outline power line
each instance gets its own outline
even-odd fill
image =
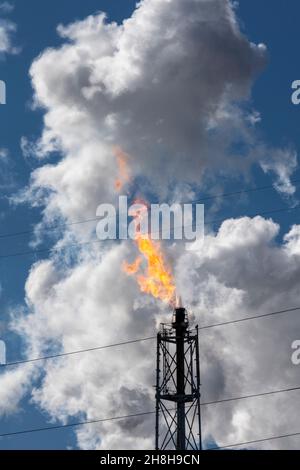
[[[300,309],[300,307],[294,307],[296,308],[292,308],[273,312],[263,314],[255,315],[257,316],[246,317],[234,320],[208,325],[199,327],[199,330],[203,330],[218,327],[239,323],[252,320],[264,318],[276,315],[279,315],[296,311]]]
[[[91,348],[73,351],[65,353],[56,354],[40,357],[12,362],[0,365],[0,370],[4,367],[14,366],[28,363],[32,363],[51,359],[63,357],[75,355],[83,353],[90,352],[107,349],[119,346],[127,345],[141,342],[145,342],[156,338],[156,336],[152,336],[154,337],[150,337],[133,340],[130,340],[113,344]]]
[[[300,436],[300,432],[296,432],[296,433],[285,434],[277,436],[273,436],[265,438],[254,440],[237,443],[229,445],[214,447],[207,449],[209,451],[214,450],[218,450],[227,449],[240,446],[244,446],[259,443],[286,438]]]
[[[270,185],[258,186],[244,190],[239,190],[231,192],[223,193],[218,194],[220,195],[216,195],[208,196],[197,201],[191,201],[195,203],[199,201],[199,203],[214,199],[230,197],[238,195],[246,194],[271,189],[276,190],[276,189],[273,184]],[[297,186],[300,184],[300,179],[290,179],[291,183]]]
[[[33,255],[46,253],[57,252],[62,249],[81,247],[103,242],[102,240],[92,240],[90,241],[85,242],[70,244],[68,244],[64,246],[59,248],[53,247],[43,248],[34,250],[30,250],[21,252],[13,253],[5,255],[0,255],[0,259],[3,259],[16,257],[28,255]]]
[[[36,234],[37,232],[50,231],[55,231],[71,226],[78,225],[86,223],[93,222],[100,220],[100,218],[95,217],[97,218],[86,219],[72,222],[59,224],[53,227],[47,227],[35,229],[30,229],[22,231],[15,232],[5,233],[0,234],[0,239],[8,238],[13,237],[25,235]]]
[[[294,387],[293,387],[271,391],[254,394],[250,394],[238,397],[229,398],[217,400],[215,401],[205,402],[201,403],[201,406],[206,406],[220,404],[227,403],[235,401],[250,399],[255,398],[269,396],[277,394],[291,392],[300,390],[300,386],[296,386]]]
[[[4,259],[13,258],[21,256],[42,254],[46,253],[57,252],[62,249],[73,248],[91,245],[97,243],[101,243],[104,241],[113,241],[111,240],[91,240],[89,241],[80,243],[68,244],[60,248],[56,247],[50,247],[33,250],[29,250],[21,252],[12,253],[4,255],[0,255],[0,259]],[[205,226],[223,222],[231,218],[252,217],[270,215],[278,213],[288,212],[298,210],[300,209],[300,206],[290,208],[284,208],[265,211],[258,213],[254,213],[243,216],[234,216],[228,217],[221,219],[210,220],[204,223]],[[189,225],[185,225],[179,226],[184,227],[193,226],[193,224]],[[178,226],[173,228],[170,232],[173,232]],[[160,231],[155,233],[161,233],[161,229]],[[98,218],[94,220],[99,220]]]
[[[225,218],[212,220],[209,221],[204,223],[204,225],[210,225],[223,222],[230,218],[252,217],[269,215],[287,212],[299,210],[300,206],[295,206],[297,207],[287,208],[282,208],[265,211],[263,211],[259,213],[255,213],[236,216],[229,216]]]
[[[154,415],[157,411],[147,411],[133,414],[104,418],[92,420],[86,420],[74,423],[65,424],[54,426],[50,426],[38,428],[34,428],[30,429],[0,434],[0,438],[25,434],[48,431],[70,428],[99,423],[133,418],[150,415]],[[201,406],[205,406],[217,404],[226,402],[252,398],[257,397],[280,393],[293,391],[300,390],[300,386],[292,388],[260,393],[260,394],[247,395],[242,397],[231,398],[227,399],[214,401],[200,404]],[[208,450],[214,450],[232,447],[270,440],[274,439],[278,439],[284,437],[288,437],[300,434],[300,433],[297,433],[288,435],[279,436],[241,443],[234,444],[226,446],[211,448]],[[167,411],[172,411],[176,409],[170,409]]]
[[[86,219],[65,223],[59,224],[53,227],[48,227],[36,229],[31,229],[20,231],[0,234],[0,239],[33,234],[37,232],[48,231],[55,231],[66,228],[72,226],[93,222],[97,222],[101,218],[97,217],[95,218]],[[193,200],[179,203],[182,205],[185,204],[193,204],[200,203],[212,200],[225,198],[230,197],[262,191],[271,189],[275,190],[274,184],[269,185],[259,186],[243,190],[240,190],[204,197],[197,200]],[[300,179],[291,179],[291,183],[297,186],[300,184]]]
[[[80,422],[61,425],[29,429],[25,430],[12,432],[8,433],[4,433],[0,434],[0,438],[3,437],[14,436],[18,435],[34,433],[39,432],[55,430],[66,428],[78,427],[84,425],[94,424],[98,423],[118,420],[134,418],[154,414],[154,410],[149,412],[144,412],[133,414],[121,416],[92,420],[84,421]]]
[[[75,355],[83,353],[90,352],[126,345],[153,340],[157,336],[151,336],[149,337],[125,341],[108,345],[100,346],[92,348],[84,349],[57,354],[23,360],[16,361],[0,365],[0,369],[6,367],[19,365],[57,358]],[[202,330],[230,325],[252,320],[265,318],[286,313],[296,312],[294,311],[300,310],[300,307],[295,307],[293,308],[271,312],[254,316],[237,319],[225,322],[202,326],[198,327],[199,331]]]

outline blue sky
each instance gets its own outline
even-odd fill
[[[130,15],[136,2],[129,0],[116,1],[90,0],[51,0],[14,0],[15,10],[7,16],[17,24],[17,32],[13,42],[22,49],[18,55],[10,55],[0,62],[0,78],[7,83],[7,105],[0,108],[0,146],[9,149],[12,163],[10,169],[14,179],[13,187],[3,189],[0,203],[1,225],[0,233],[4,234],[29,229],[40,220],[40,210],[23,206],[13,207],[8,203],[6,198],[25,186],[32,170],[37,164],[33,159],[25,159],[20,148],[20,140],[23,135],[33,140],[41,134],[43,113],[39,110],[31,110],[32,90],[28,70],[33,60],[46,48],[60,45],[62,41],[56,33],[56,28],[59,23],[69,23],[100,10],[107,12],[109,19],[119,22]],[[268,65],[254,85],[252,97],[253,105],[262,115],[261,131],[265,141],[274,146],[293,145],[299,152],[300,144],[300,137],[298,129],[300,109],[291,104],[291,83],[300,76],[298,56],[300,4],[297,0],[288,0],[288,6],[281,0],[274,0],[270,2],[258,0],[240,0],[239,14],[244,32],[250,40],[256,43],[264,42],[267,46],[269,53]],[[21,353],[19,341],[16,337],[7,334],[6,325],[10,308],[24,302],[24,284],[33,261],[39,258],[35,256],[25,256],[0,260],[0,277],[2,286],[1,307],[1,332],[8,345],[8,361],[13,361],[19,358]],[[19,436],[0,440],[0,449],[31,448],[63,448],[76,446],[72,430],[60,430]],[[244,205],[234,209],[228,204],[218,218],[230,215],[251,214],[289,206],[275,191],[264,191],[250,196]],[[2,419],[0,423],[0,433],[43,426],[48,423],[47,416],[40,413],[24,398],[17,416]],[[1,240],[0,256],[5,254],[26,251],[28,247],[29,236],[21,236]],[[299,211],[293,211],[273,217],[281,222],[284,233],[290,225],[299,221]],[[257,186],[272,183],[271,178],[263,174],[261,168],[253,168],[253,180]],[[244,186],[244,181],[230,181],[224,192],[233,191]],[[296,171],[294,177],[300,177],[300,172]]]

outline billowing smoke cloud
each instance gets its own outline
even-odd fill
[[[253,79],[262,69],[266,59],[266,46],[251,44],[241,33],[230,2],[221,0],[192,0],[184,1],[147,0],[140,3],[132,16],[121,25],[106,22],[104,14],[95,15],[66,27],[61,26],[57,29],[66,42],[62,48],[46,50],[34,63],[31,69],[36,103],[46,109],[44,133],[37,150],[41,158],[56,149],[64,152],[65,157],[58,165],[44,166],[33,173],[31,191],[47,190],[47,213],[59,211],[66,217],[77,218],[83,214],[94,214],[97,203],[109,199],[114,188],[112,180],[117,170],[112,145],[120,145],[132,158],[132,169],[136,176],[143,175],[162,196],[167,195],[169,187],[187,182],[199,185],[204,171],[242,171],[253,161],[251,112],[244,111],[237,103],[247,99]],[[245,156],[233,150],[242,139],[249,147]]]
[[[41,167],[33,172],[30,186],[22,197],[44,207],[45,222],[62,218],[71,221],[94,217],[98,203],[114,201],[116,197],[114,186],[117,170],[112,146],[119,145],[130,157],[133,177],[143,176],[143,188],[148,186],[162,198],[170,195],[170,185],[181,195],[182,186],[191,191],[195,184],[203,184],[203,174],[215,175],[220,171],[243,172],[262,155],[261,144],[256,141],[254,126],[258,119],[256,112],[245,105],[254,79],[266,61],[266,46],[251,44],[240,30],[232,3],[228,0],[143,0],[130,18],[120,25],[108,23],[102,13],[57,30],[66,41],[60,48],[45,50],[30,68],[36,104],[45,108],[44,133],[34,149],[41,161]],[[169,313],[161,304],[138,292],[136,284],[122,272],[120,266],[132,249],[131,245],[103,243],[69,249],[64,257],[57,255],[33,265],[26,284],[26,307],[14,313],[11,328],[25,339],[27,356],[39,356],[51,350],[65,352],[113,343],[132,338],[152,336],[159,321]],[[298,305],[299,252],[299,227],[292,228],[282,243],[277,242],[279,227],[271,221],[260,218],[225,221],[217,234],[208,234],[203,249],[193,254],[179,253],[175,269],[178,285],[186,304],[193,307],[196,321],[202,324]],[[34,403],[54,420],[65,422],[71,417],[94,419],[151,410],[153,398],[155,343],[146,342],[128,346],[68,357],[43,363],[41,384],[37,382],[31,396]],[[299,319],[294,315],[268,322],[262,320],[224,329],[206,330],[201,341],[203,395],[205,400],[262,391],[297,382],[297,373],[290,361],[290,347]],[[279,415],[282,399],[234,402],[222,407],[204,409],[204,433],[206,440],[212,436],[220,445],[288,430],[297,426],[296,397],[295,393]],[[88,426],[77,431],[78,445],[83,448],[150,448],[153,444],[153,418],[149,416]],[[285,155],[291,169],[290,156],[282,152],[282,163],[275,155],[265,169],[280,175],[281,188],[288,188],[291,171],[283,169]],[[11,380],[15,409],[31,378],[26,369],[22,375],[23,390],[16,376]],[[86,226],[72,226],[64,237],[88,238],[90,234]],[[58,163],[46,162],[52,151],[59,151],[62,156]],[[23,149],[33,151],[32,144],[23,139]],[[294,443],[281,442],[272,444],[286,447]],[[140,190],[137,177],[134,191]]]

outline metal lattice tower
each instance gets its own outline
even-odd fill
[[[162,324],[161,329],[157,336],[157,363],[156,398],[156,450],[202,450],[200,399],[200,371],[198,326],[194,330],[190,330],[186,309],[181,307],[175,309],[172,324]]]

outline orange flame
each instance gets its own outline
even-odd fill
[[[175,300],[175,283],[172,275],[166,264],[159,242],[153,242],[149,237],[149,235],[141,234],[140,229],[140,222],[139,218],[141,214],[139,213],[135,215],[135,241],[140,254],[132,264],[123,263],[123,270],[129,275],[135,275],[138,284],[142,292],[150,294],[154,297],[168,303],[173,304]],[[142,265],[143,261],[147,263],[144,272],[142,270]]]
[[[130,172],[128,166],[128,161],[129,157],[120,147],[116,146],[113,149],[114,156],[116,157],[118,166],[118,171],[119,175],[115,182],[115,190],[119,192],[123,189],[123,188],[130,180]]]

